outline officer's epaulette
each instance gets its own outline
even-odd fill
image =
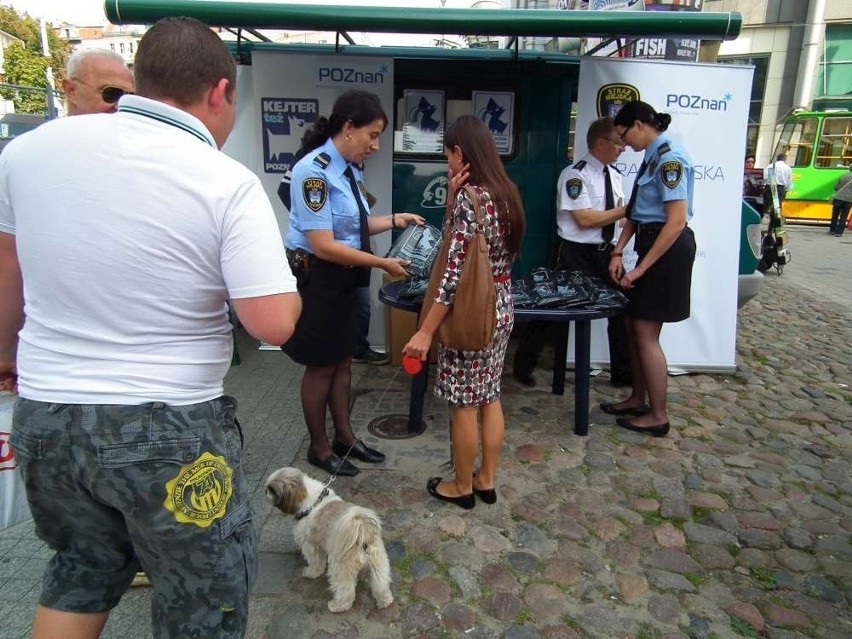
[[[671,151],[671,148],[668,142],[665,142],[659,146],[658,149],[658,155],[661,156],[670,151]]]
[[[585,160],[581,160],[572,167],[577,170],[581,170],[586,166],[587,162]]]
[[[608,165],[610,169],[614,170],[616,173],[621,174],[623,173],[614,165],[610,165],[612,164]]]
[[[319,166],[324,169],[328,166],[331,160],[329,153],[322,152],[314,157],[313,162]]]

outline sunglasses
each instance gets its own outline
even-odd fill
[[[114,104],[124,95],[133,95],[133,91],[126,91],[120,88],[112,86],[106,86],[100,90],[101,97],[104,102],[110,104]]]
[[[133,95],[134,91],[127,91],[121,88],[113,86],[106,86],[98,90],[103,101],[108,104],[115,104],[124,95]],[[87,86],[93,86],[78,78],[71,78],[74,80]]]

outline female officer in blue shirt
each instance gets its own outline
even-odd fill
[[[659,437],[665,436],[670,430],[666,407],[667,363],[659,339],[663,323],[681,321],[689,317],[691,277],[696,248],[693,232],[687,225],[693,214],[694,171],[693,163],[688,153],[665,133],[671,121],[671,115],[656,112],[652,106],[639,100],[624,105],[614,119],[616,131],[624,142],[635,150],[645,152],[627,209],[627,221],[611,257],[609,268],[610,276],[630,295],[627,312],[630,347],[632,394],[624,401],[600,406],[605,412],[618,415],[617,423],[627,429]],[[621,257],[625,245],[635,233],[634,247],[638,255],[635,269],[625,273]]]
[[[307,461],[331,474],[356,475],[359,469],[346,459],[345,455],[370,463],[382,462],[386,456],[355,438],[350,421],[350,365],[356,342],[356,289],[369,284],[370,268],[377,267],[396,277],[406,276],[404,260],[374,256],[370,251],[369,235],[424,222],[420,216],[404,213],[375,217],[369,216],[361,168],[367,156],[379,150],[379,139],[389,122],[377,95],[353,89],[336,99],[330,118],[320,117],[303,138],[298,160],[292,171],[289,224],[284,243],[302,297],[303,309],[293,336],[282,348],[296,362],[306,366],[301,387],[302,406],[311,441]],[[325,426],[326,406],[330,409],[335,430],[334,443],[329,443]]]

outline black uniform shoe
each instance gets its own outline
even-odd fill
[[[380,353],[369,348],[367,351],[353,355],[353,362],[358,363],[365,363],[373,365],[384,365],[390,363],[390,358],[385,354]]]
[[[331,475],[336,474],[342,476],[354,476],[359,473],[359,469],[347,460],[344,460],[333,453],[327,458],[322,461],[309,450],[307,457],[307,461],[311,464],[325,471]]]
[[[368,463],[379,463],[384,461],[386,456],[378,450],[368,447],[361,440],[357,440],[350,450],[349,446],[335,440],[332,445],[333,452],[342,458],[347,455]]]

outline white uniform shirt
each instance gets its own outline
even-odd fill
[[[587,209],[601,211],[605,210],[605,178],[603,172],[604,165],[591,154],[587,154],[582,160],[562,170],[557,181],[557,217],[558,235],[563,239],[573,242],[588,244],[598,244],[602,242],[602,227],[582,228],[576,223],[572,211]],[[624,200],[621,175],[613,166],[609,167],[615,207],[619,205],[619,200]],[[572,186],[570,193],[567,186]]]
[[[223,378],[231,362],[232,342],[226,300],[296,291],[272,208],[258,178],[241,164],[220,152],[205,125],[188,113],[138,96],[122,97],[118,114],[83,115],[51,121],[9,143],[0,157],[0,232],[14,234],[23,276],[26,319],[18,349],[19,395],[44,402],[95,404],[136,404],[158,401],[179,405],[207,401],[223,394]]]

